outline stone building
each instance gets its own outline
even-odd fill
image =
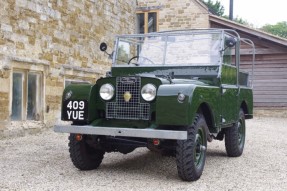
[[[113,45],[114,34],[135,33],[136,19],[135,13],[136,9],[136,1],[112,0],[47,0],[43,1],[39,0],[2,0],[0,3],[0,136],[8,136],[11,134],[23,134],[27,131],[37,130],[38,127],[49,126],[53,125],[60,116],[60,110],[61,94],[66,84],[73,83],[94,83],[98,77],[103,75],[110,66],[110,61],[98,48],[100,43],[104,41],[111,45]]]
[[[207,7],[199,0],[138,0],[137,13],[137,28],[138,32],[143,33],[159,31],[174,30],[186,29],[199,28],[210,28],[209,17],[209,13]]]

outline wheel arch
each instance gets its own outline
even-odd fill
[[[244,100],[241,102],[240,109],[242,109],[245,115],[245,118],[248,119],[252,118],[250,114],[250,112],[246,101]]]
[[[204,102],[202,103],[201,103],[199,107],[197,112],[202,114],[203,115],[209,130],[209,132],[214,133],[212,132],[216,133],[215,122],[214,115],[211,108],[208,103]]]

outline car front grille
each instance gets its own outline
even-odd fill
[[[106,105],[106,118],[113,119],[121,119],[142,120],[149,120],[150,108],[150,104],[148,103],[140,103],[141,80],[141,78],[139,77],[119,77],[117,78],[116,87],[116,102],[108,102]],[[124,94],[129,94],[131,95],[130,99],[125,101],[124,96]]]

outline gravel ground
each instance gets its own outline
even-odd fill
[[[247,136],[245,148],[243,155],[238,158],[227,158],[225,151],[224,142],[214,141],[208,145],[206,165],[203,174],[199,180],[195,182],[184,182],[178,179],[175,158],[171,157],[165,157],[155,153],[151,152],[144,148],[140,148],[129,154],[125,155],[118,153],[113,153],[105,154],[105,157],[99,169],[91,171],[80,171],[75,168],[70,161],[67,144],[67,134],[57,134],[50,130],[37,135],[29,135],[17,138],[0,140],[0,190],[102,190],[106,191],[111,190],[184,190],[287,190],[287,119],[279,118],[256,118],[252,120],[247,120]]]

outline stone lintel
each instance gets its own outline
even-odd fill
[[[17,56],[8,56],[8,59],[12,61],[20,62],[24,62],[30,64],[39,64],[41,65],[50,66],[50,62],[45,60],[36,59],[32,58],[29,58]]]
[[[69,64],[64,64],[63,63],[62,68],[67,69],[78,71],[89,73],[90,73],[100,74],[101,73],[96,70],[91,68],[85,68],[77,66],[67,65]]]
[[[159,10],[163,8],[163,5],[159,5],[161,6],[155,6],[141,7],[137,7],[137,9],[135,10],[140,11],[146,11]]]

